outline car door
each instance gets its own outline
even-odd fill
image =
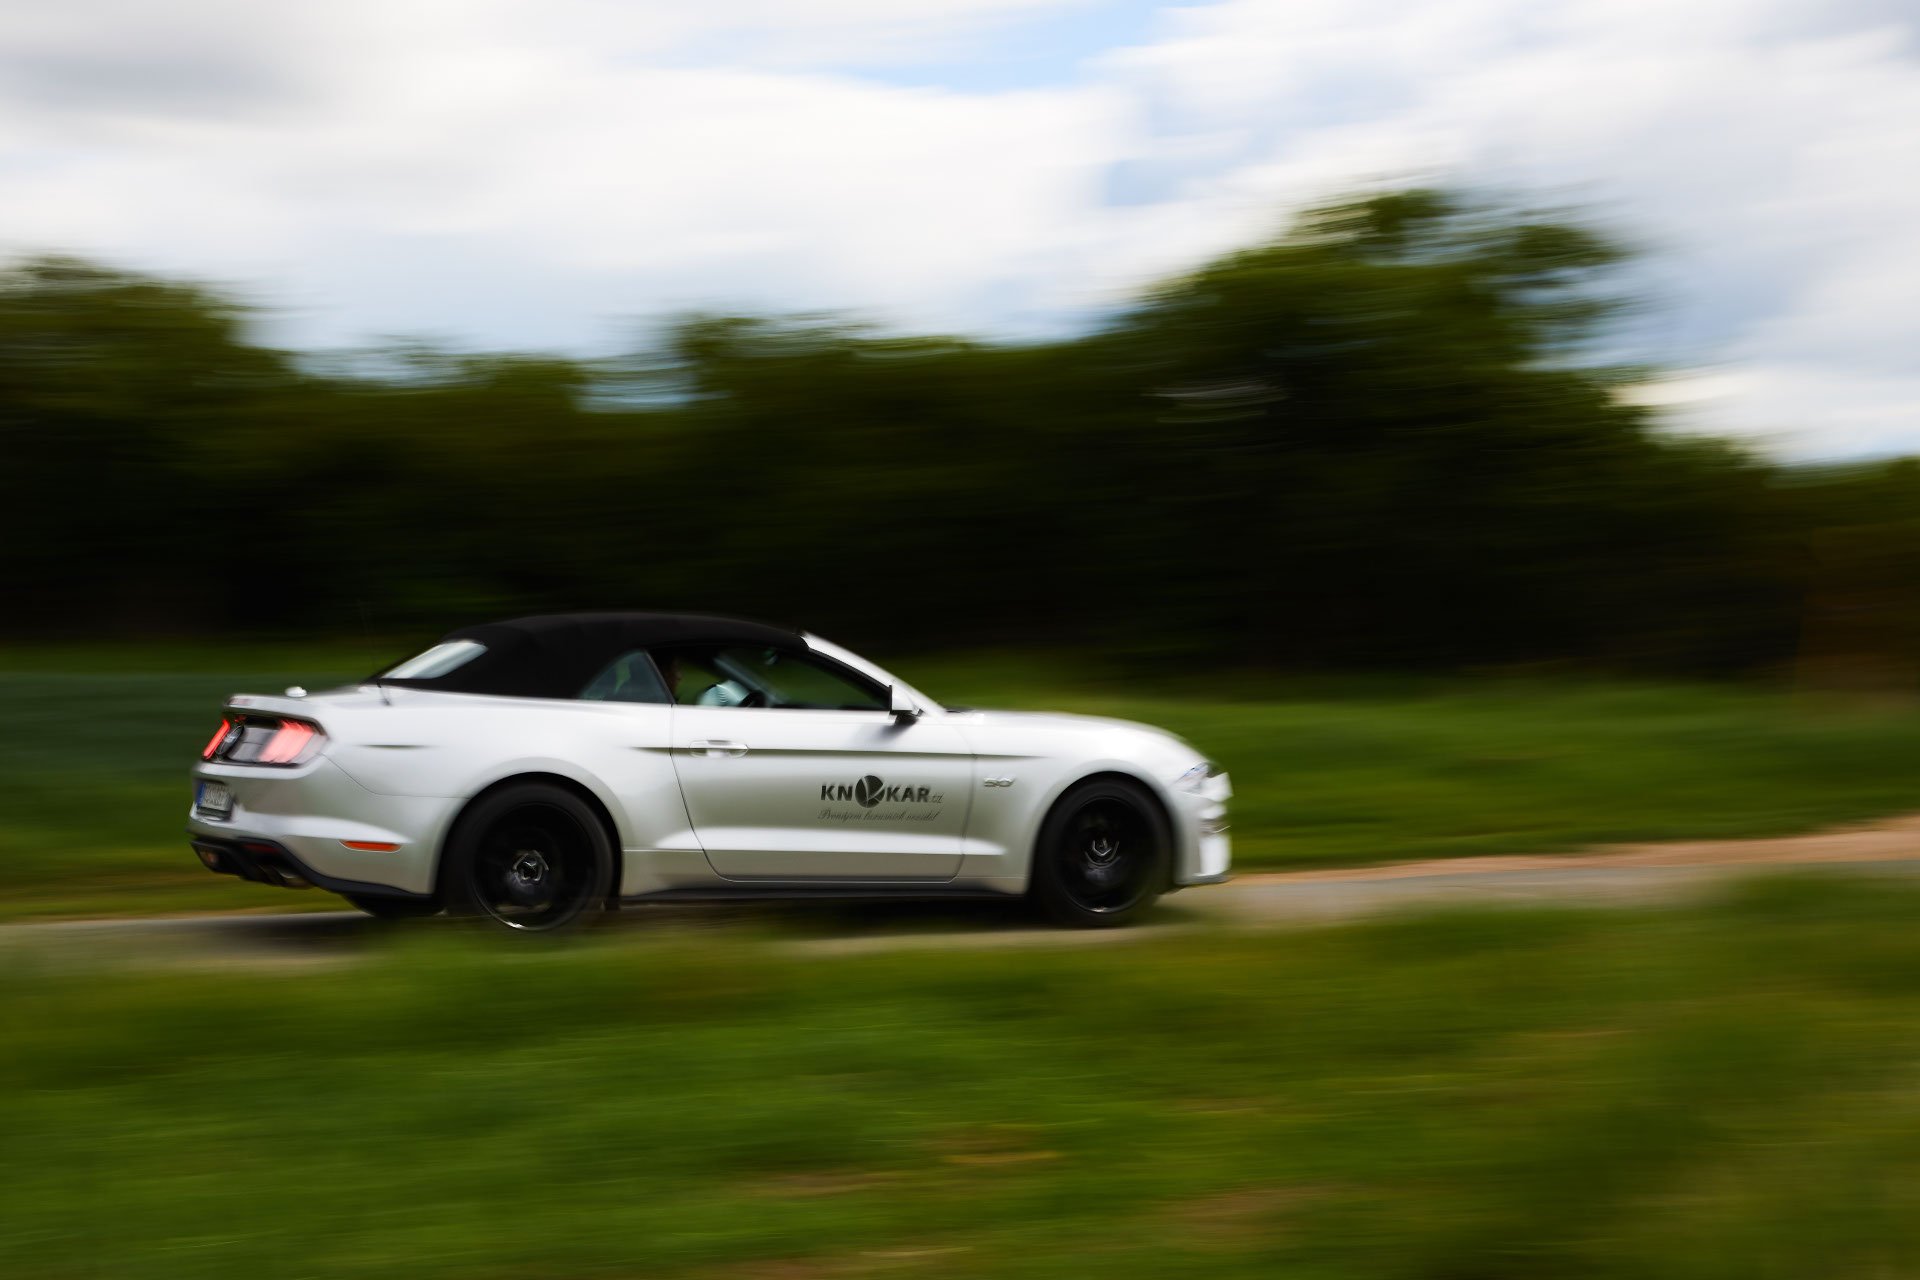
[[[815,653],[752,646],[679,646],[654,651],[674,691],[673,756],[688,814],[714,872],[728,879],[763,882],[939,882],[958,872],[973,778],[973,754],[960,732],[931,717],[900,724],[888,711],[888,691],[859,674]]]

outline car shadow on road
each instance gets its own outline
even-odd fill
[[[1138,933],[1139,929],[1081,930],[1056,925],[1021,899],[997,900],[833,900],[630,904],[587,921],[585,927],[563,936],[638,937],[657,932],[692,933],[747,929],[789,942],[821,945],[822,949],[883,950],[890,946],[990,944],[1028,938],[1089,939]],[[199,936],[251,951],[320,958],[422,933],[461,933],[484,939],[494,932],[482,922],[441,917],[400,921],[379,920],[353,911],[339,911],[114,923],[112,931]],[[1149,931],[1193,924],[1198,914],[1164,902],[1139,922]]]

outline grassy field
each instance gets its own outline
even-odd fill
[[[905,662],[901,674],[948,701],[970,705],[1040,707],[1118,715],[1171,727],[1230,768],[1236,785],[1234,839],[1243,869],[1575,848],[1602,842],[1782,833],[1920,808],[1911,762],[1920,758],[1920,715],[1910,705],[1828,700],[1761,688],[1502,679],[1324,684],[1123,677],[1096,669],[991,659]],[[202,873],[182,841],[187,770],[229,692],[324,685],[367,671],[392,655],[384,649],[146,648],[0,652],[0,850],[13,875],[0,912],[10,916],[242,908],[284,909],[331,900],[231,882]]]
[[[1805,881],[1760,883],[1712,905],[1663,912],[1446,914],[1307,932],[1146,938],[1066,951],[991,950],[792,960],[771,936],[725,929],[614,931],[561,947],[520,948],[431,929],[322,968],[72,972],[13,955],[14,980],[0,986],[0,1274],[25,1278],[412,1277],[1272,1277],[1486,1280],[1899,1276],[1920,1273],[1920,897],[1911,887]]]

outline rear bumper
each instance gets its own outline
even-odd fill
[[[292,889],[317,887],[334,893],[422,900],[429,896],[384,885],[339,878],[316,870],[283,845],[271,841],[245,837],[213,837],[190,833],[190,844],[205,867],[216,873],[233,875],[245,880]]]
[[[228,814],[213,815],[188,807],[187,836],[227,850],[254,843],[279,850],[295,864],[309,869],[300,878],[325,888],[332,882],[367,886],[366,892],[419,897],[434,891],[436,852],[457,802],[439,798],[390,796],[367,790],[324,757],[287,770],[201,763],[194,771],[196,781],[221,781],[230,787],[234,803]],[[366,845],[399,846],[391,849],[370,848]]]

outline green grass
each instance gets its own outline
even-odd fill
[[[1920,809],[1912,762],[1920,757],[1920,715],[1907,703],[1871,704],[1740,685],[1656,685],[1566,680],[1470,679],[1311,683],[1169,676],[1147,682],[1095,668],[981,659],[905,662],[901,674],[953,703],[1050,708],[1117,715],[1171,727],[1232,771],[1236,857],[1243,869],[1581,848],[1607,842],[1776,834]],[[224,881],[201,872],[182,842],[189,763],[213,726],[224,694],[320,686],[367,670],[391,655],[389,649],[195,648],[28,650],[0,654],[0,856],[14,874],[0,913],[15,915],[287,907],[331,901]]]
[[[1908,886],[1810,881],[1757,884],[1718,904],[1666,912],[1445,914],[1307,932],[1160,937],[1068,951],[981,950],[793,961],[768,937],[724,930],[624,929],[559,948],[410,935],[336,969],[72,972],[14,955],[14,980],[0,986],[0,1274],[23,1277],[757,1277],[1324,1277],[1345,1280],[1641,1279],[1914,1275],[1920,1259],[1920,894]]]

